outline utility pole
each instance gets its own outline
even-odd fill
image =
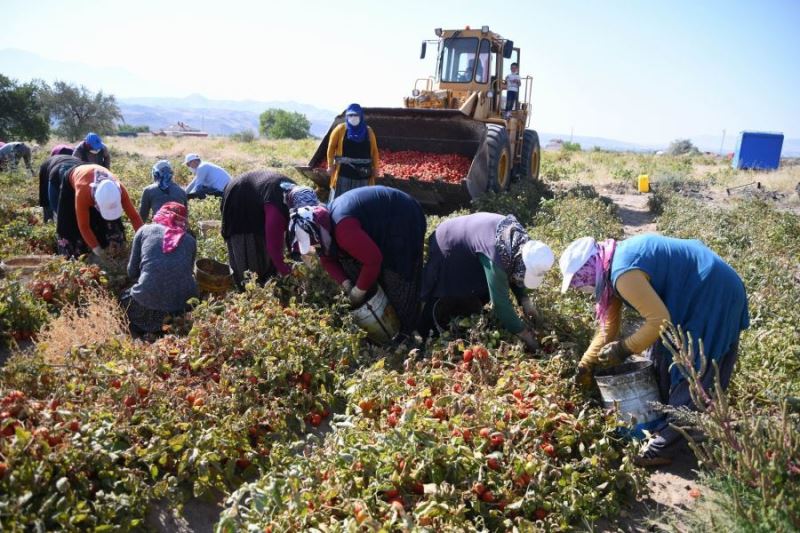
[[[726,129],[723,129],[722,132],[722,139],[720,147],[719,154],[721,156],[723,156],[723,151],[724,143],[726,135]]]

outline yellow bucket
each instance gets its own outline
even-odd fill
[[[638,176],[638,191],[641,193],[646,193],[650,192],[649,175],[643,174]]]

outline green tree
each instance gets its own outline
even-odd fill
[[[116,131],[115,122],[122,120],[122,116],[114,96],[105,94],[101,91],[93,93],[83,86],[77,86],[58,80],[47,92],[45,101],[50,114],[57,122],[56,130],[59,134],[72,140],[76,140],[83,137],[86,133],[93,131],[104,134]]]
[[[667,151],[668,155],[673,155],[696,154],[700,152],[698,150],[689,139],[677,139],[672,142],[669,147]]]
[[[46,142],[50,134],[49,118],[41,98],[41,87],[33,82],[22,84],[5,76],[0,73],[0,137],[6,141],[32,139],[41,144]]]
[[[290,112],[280,109],[269,109],[262,113],[259,118],[261,135],[267,138],[276,139],[288,138],[293,139],[303,139],[309,137],[310,122],[303,114],[296,112]]]
[[[117,132],[124,133],[146,133],[150,132],[150,127],[147,125],[132,125],[125,123],[118,125]]]

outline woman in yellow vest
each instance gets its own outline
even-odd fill
[[[379,169],[379,155],[376,138],[372,129],[365,123],[363,110],[360,105],[353,103],[345,110],[345,122],[333,129],[330,136],[327,153],[327,169],[330,176],[330,189],[329,204],[336,197],[349,190],[368,185],[374,185]]]

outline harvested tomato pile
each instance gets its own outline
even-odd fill
[[[380,174],[402,179],[416,179],[428,182],[440,180],[450,183],[459,183],[466,177],[472,161],[467,157],[459,154],[440,154],[408,150],[398,151],[382,150],[380,154]],[[324,169],[327,165],[327,161],[323,159],[315,168]]]
[[[459,183],[468,173],[471,162],[468,157],[458,154],[436,154],[409,150],[396,152],[385,150],[380,153],[382,174],[405,179],[417,178],[422,181],[433,181],[439,179],[451,183]]]

